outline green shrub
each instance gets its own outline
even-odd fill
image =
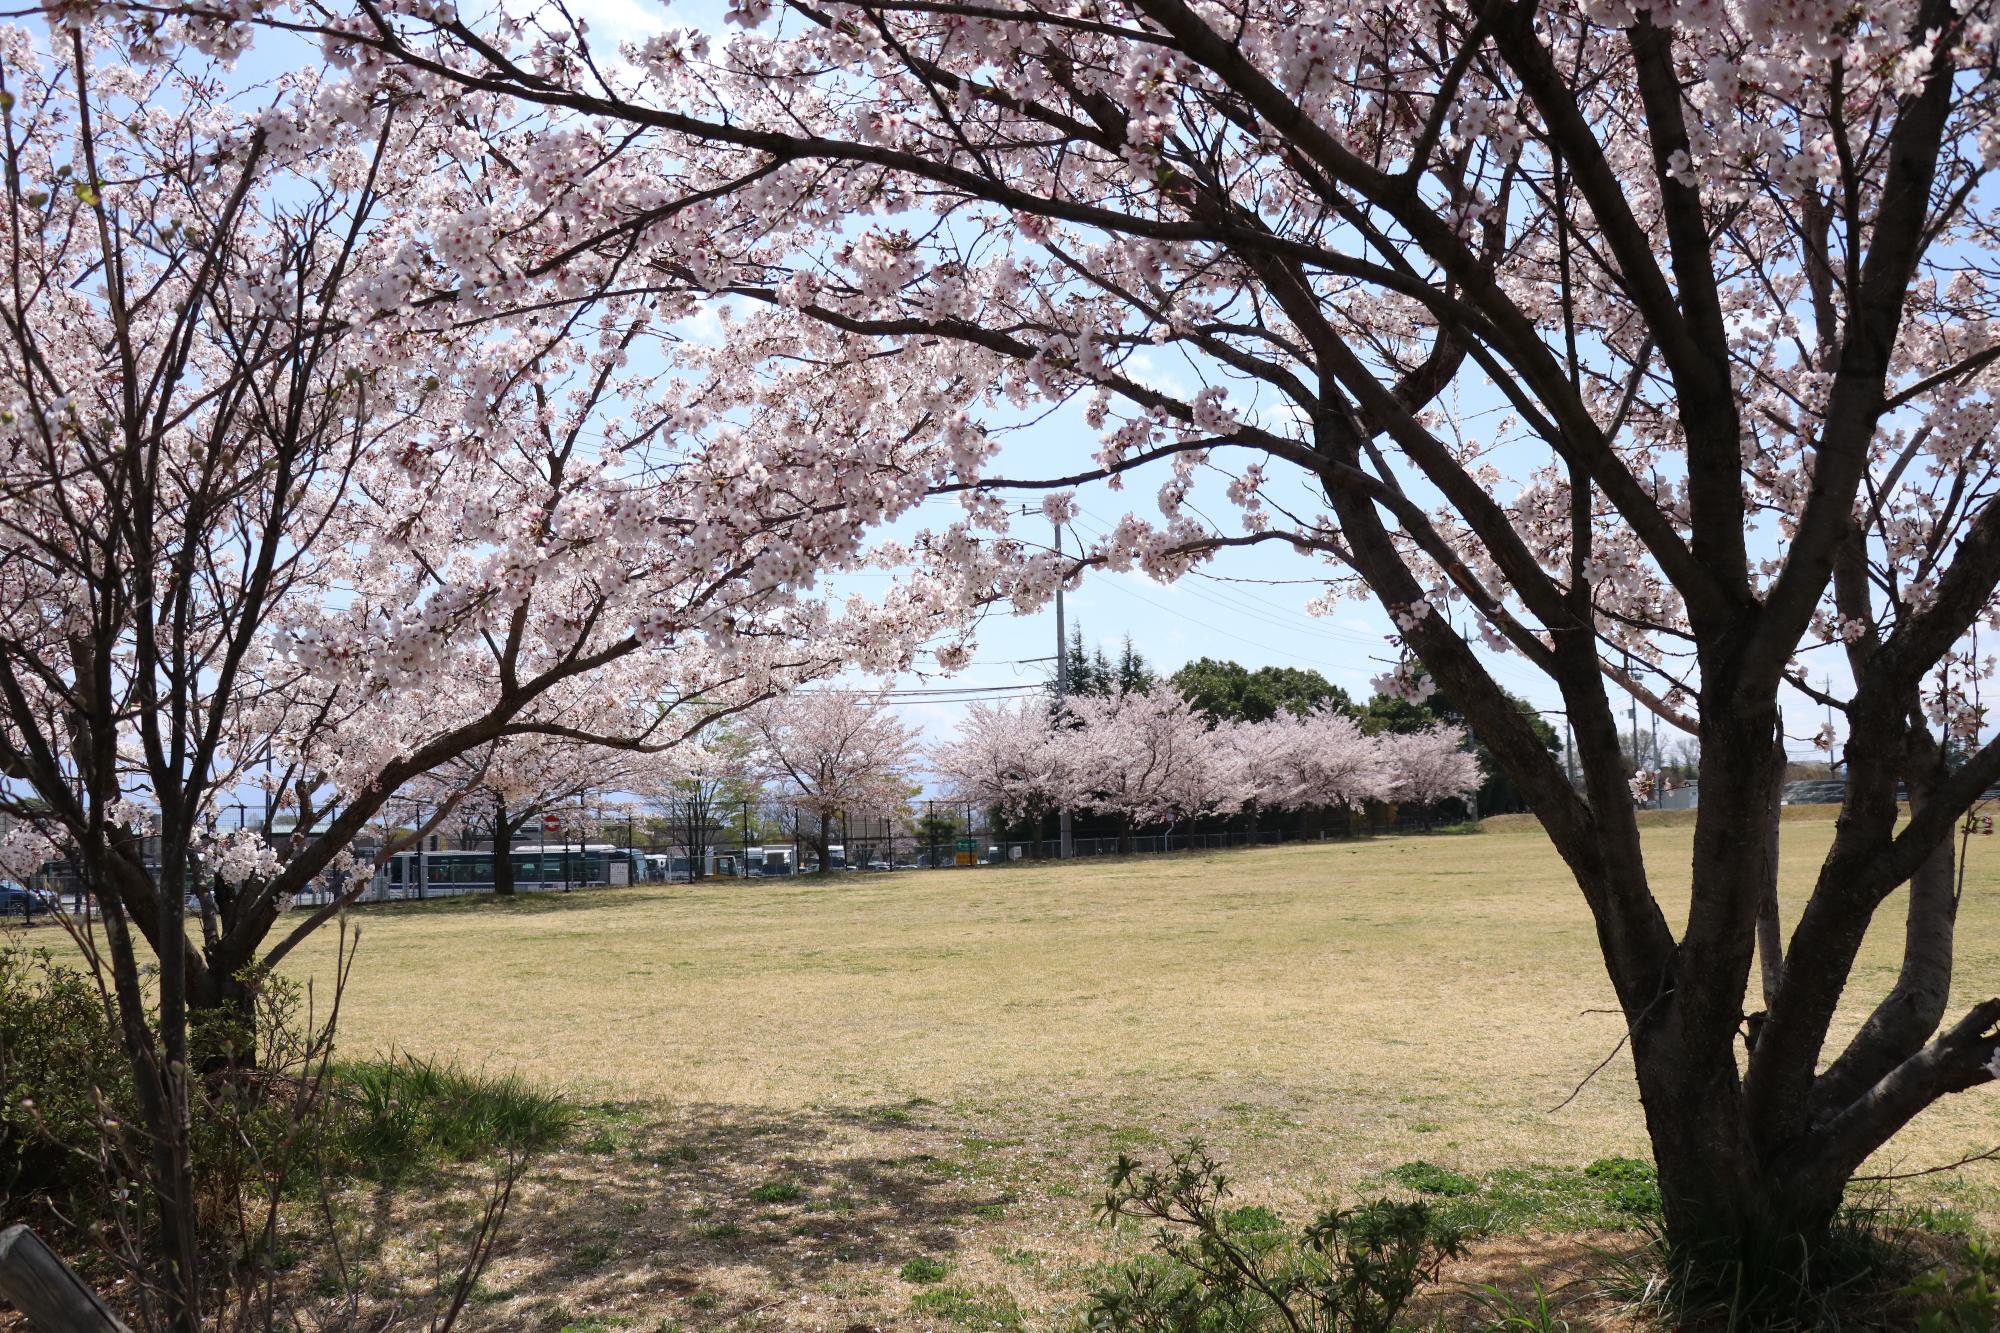
[[[942,1281],[951,1269],[945,1261],[929,1257],[919,1257],[904,1263],[898,1274],[905,1281],[917,1284],[932,1284]]]
[[[87,1146],[100,1140],[103,1112],[128,1123],[133,1116],[130,1069],[96,986],[86,974],[55,963],[47,949],[0,948],[0,1195],[19,1200],[44,1200],[71,1209],[91,1196],[100,1179],[99,1165]]]
[[[2000,1245],[1974,1240],[1967,1245],[1967,1271],[1955,1280],[1939,1267],[1919,1277],[1907,1291],[1930,1306],[1919,1319],[1919,1333],[1996,1333],[2000,1328]]]
[[[1282,1330],[1316,1329],[1324,1333],[1388,1333],[1398,1327],[1403,1308],[1423,1285],[1435,1281],[1444,1261],[1463,1252],[1460,1232],[1436,1219],[1425,1204],[1378,1200],[1351,1209],[1329,1208],[1294,1234],[1268,1208],[1220,1208],[1229,1186],[1217,1163],[1195,1143],[1156,1170],[1123,1156],[1114,1167],[1101,1211],[1105,1217],[1160,1222],[1155,1255],[1113,1268],[1110,1283],[1091,1293],[1085,1317],[1091,1328],[1109,1333],[1278,1333]]]

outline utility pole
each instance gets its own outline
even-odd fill
[[[417,897],[419,901],[425,900],[427,889],[427,863],[426,858],[428,835],[423,832],[425,804],[420,801],[416,803],[416,823],[418,831],[416,862],[416,877]]]
[[[1641,768],[1640,737],[1637,716],[1637,696],[1635,691],[1630,691],[1628,685],[1631,725],[1632,755],[1635,771]],[[1628,683],[1633,681],[1632,662],[1631,654],[1628,650],[1624,655],[1625,671]]]
[[[1063,593],[1063,580],[1059,578],[1055,594],[1056,636],[1056,689],[1058,711],[1065,705],[1068,689],[1068,669],[1065,636],[1065,623]],[[1073,853],[1072,824],[1071,810],[1065,805],[1058,811],[1059,859],[1069,859]],[[1054,524],[1055,550],[1060,560],[1062,553],[1062,524],[1058,519]]]

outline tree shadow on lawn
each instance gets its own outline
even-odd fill
[[[407,916],[462,915],[533,916],[616,907],[631,908],[638,905],[637,897],[662,894],[759,893],[775,889],[796,893],[811,890],[825,891],[858,885],[880,885],[890,877],[885,875],[862,878],[834,876],[820,882],[815,876],[738,879],[709,879],[690,884],[645,883],[620,886],[593,885],[570,889],[520,890],[512,895],[497,895],[488,890],[424,899],[409,898],[355,903],[349,910],[370,915]]]
[[[348,910],[365,914],[401,917],[456,915],[533,916],[617,907],[630,908],[637,905],[633,895],[666,890],[688,891],[688,885],[647,884],[626,886],[594,886],[568,890],[526,890],[505,897],[486,891],[425,899],[405,899],[358,903]],[[697,885],[695,891],[706,891],[709,885]]]
[[[538,1161],[520,1185],[494,1260],[474,1296],[470,1325],[479,1328],[694,1328],[768,1319],[825,1326],[877,1325],[907,1317],[914,1286],[898,1276],[904,1264],[921,1257],[955,1261],[1016,1199],[972,1144],[930,1118],[919,1106],[778,1113],[737,1107],[606,1106],[592,1109],[571,1148]],[[393,1229],[450,1231],[466,1213],[464,1191],[401,1190]],[[423,1289],[429,1273],[398,1274],[406,1295]]]

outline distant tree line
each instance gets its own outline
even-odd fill
[[[1409,734],[1436,726],[1463,727],[1471,737],[1484,780],[1475,799],[1479,815],[1526,811],[1527,805],[1515,784],[1505,775],[1470,720],[1441,689],[1418,702],[1377,692],[1358,705],[1348,692],[1313,669],[1273,666],[1248,668],[1237,662],[1201,657],[1164,677],[1195,709],[1216,722],[1266,722],[1286,713],[1300,718],[1325,707],[1351,716],[1366,735]],[[1098,646],[1087,649],[1081,625],[1074,627],[1064,650],[1068,692],[1072,695],[1097,696],[1149,691],[1162,678],[1126,636],[1115,659]],[[1526,700],[1511,695],[1534,734],[1552,754],[1562,754],[1563,738]]]

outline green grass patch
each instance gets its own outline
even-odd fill
[[[1439,1219],[1473,1234],[1514,1234],[1533,1229],[1569,1232],[1642,1228],[1659,1218],[1661,1205],[1654,1167],[1632,1158],[1615,1157],[1597,1160],[1582,1168],[1539,1164],[1501,1168],[1475,1176],[1419,1160],[1401,1164],[1382,1177],[1435,1200],[1434,1209]]]
[[[1022,1313],[1012,1296],[999,1287],[971,1287],[956,1285],[941,1285],[927,1288],[912,1297],[911,1306],[913,1312],[946,1321],[970,1333],[1014,1333],[1024,1327]]]
[[[758,1186],[751,1190],[750,1197],[754,1202],[770,1205],[790,1203],[798,1200],[804,1196],[805,1192],[801,1186],[789,1181],[773,1181]]]
[[[629,1316],[603,1315],[586,1317],[565,1322],[561,1326],[561,1333],[606,1333],[630,1325],[632,1321]]]
[[[905,1263],[899,1271],[899,1275],[904,1281],[922,1285],[934,1284],[942,1281],[950,1273],[950,1265],[945,1261],[930,1257],[918,1257]]]
[[[603,1241],[591,1241],[577,1246],[571,1253],[571,1262],[576,1268],[586,1270],[597,1268],[609,1261],[616,1253],[615,1247]]]
[[[1618,1211],[1642,1217],[1657,1216],[1663,1207],[1655,1169],[1651,1164],[1626,1157],[1612,1157],[1594,1161],[1583,1170],[1585,1177],[1604,1186],[1608,1203]]]
[[[1468,1196],[1477,1193],[1480,1187],[1477,1181],[1466,1175],[1419,1159],[1404,1163],[1392,1169],[1388,1174],[1388,1178],[1420,1193],[1447,1198]]]
[[[494,1076],[465,1071],[445,1062],[393,1055],[383,1060],[344,1063],[335,1070],[335,1094],[338,1104],[330,1157],[356,1174],[387,1180],[424,1165],[473,1161],[498,1154],[543,1152],[563,1143],[578,1123],[578,1110],[559,1095],[539,1088],[514,1075]]]

